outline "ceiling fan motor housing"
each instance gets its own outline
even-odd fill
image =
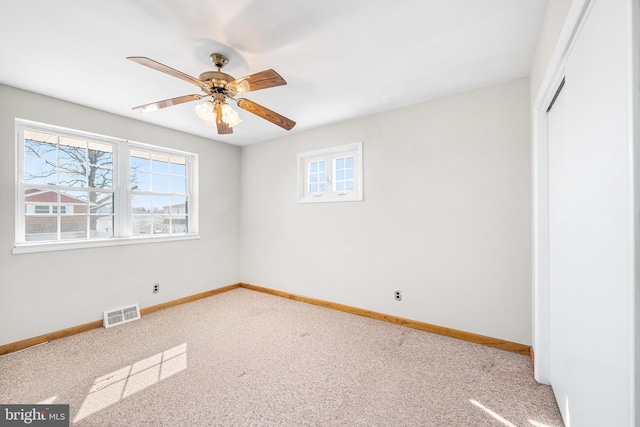
[[[211,95],[216,93],[223,94],[230,96],[232,96],[236,93],[231,93],[231,91],[226,88],[227,84],[235,80],[234,78],[228,74],[218,71],[207,71],[199,74],[199,79],[204,82],[210,82],[211,85],[209,90],[203,89],[207,94]]]

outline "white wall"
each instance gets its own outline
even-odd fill
[[[242,149],[241,224],[242,281],[280,290],[526,344],[531,344],[530,135],[528,78],[515,81],[382,114],[297,134]],[[364,202],[296,204],[296,154],[300,152],[363,140]],[[392,298],[395,288],[404,292],[401,303]]]
[[[240,148],[219,143],[9,87],[0,85],[0,225],[0,345],[101,319],[103,310],[133,303],[146,307],[238,282],[239,274],[239,186]],[[15,121],[16,117],[183,150],[199,154],[200,226],[200,240],[195,240],[15,255],[11,253],[14,241],[15,207]],[[153,283],[160,283],[160,293],[152,294]]]
[[[554,390],[566,424],[578,426],[637,426],[636,397],[637,382],[635,344],[638,331],[634,329],[637,321],[638,205],[637,182],[637,137],[633,123],[638,121],[638,57],[638,6],[630,0],[574,0],[568,15],[568,23],[558,37],[562,44],[546,69],[539,92],[534,97],[534,133],[535,183],[545,176],[549,176],[549,194],[536,193],[536,206],[545,205],[541,198],[548,197],[549,209],[548,247],[537,245],[534,255],[550,264],[548,284],[540,276],[535,288],[550,287],[550,320],[548,325],[535,321],[541,335],[550,336],[551,346],[541,349],[535,342],[536,360],[550,358],[550,366],[543,366]],[[563,109],[551,111],[548,142],[544,100],[552,94],[558,75],[567,78],[561,96]]]

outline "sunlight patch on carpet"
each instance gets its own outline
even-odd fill
[[[507,420],[503,417],[486,407],[477,401],[475,400],[470,399],[469,402],[475,406],[481,409],[489,415],[506,426],[509,427],[517,427],[516,425]]]
[[[528,419],[529,423],[533,425],[535,427],[550,427],[546,424],[544,424],[540,422],[534,420]]]
[[[187,345],[185,343],[154,355],[112,372],[96,379],[74,420],[75,423],[91,415],[116,403],[122,399],[145,389],[161,381],[186,369],[187,365]]]

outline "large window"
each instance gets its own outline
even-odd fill
[[[193,154],[67,129],[18,120],[17,198],[16,245],[14,252],[124,243],[145,237],[175,237],[193,236],[198,232],[195,217],[195,195],[197,156]]]
[[[362,165],[362,143],[358,142],[298,154],[298,203],[322,202],[359,201],[363,200]]]

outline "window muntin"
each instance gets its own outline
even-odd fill
[[[197,223],[193,214],[195,184],[196,155],[179,151],[30,122],[17,120],[18,136],[18,159],[16,248],[25,247],[34,243],[83,242],[146,237],[159,234],[166,236],[193,235],[197,233]],[[123,178],[128,176],[130,182],[119,186]]]
[[[362,191],[362,142],[357,142],[298,154],[298,203],[321,202],[350,201],[358,201],[363,200]]]

